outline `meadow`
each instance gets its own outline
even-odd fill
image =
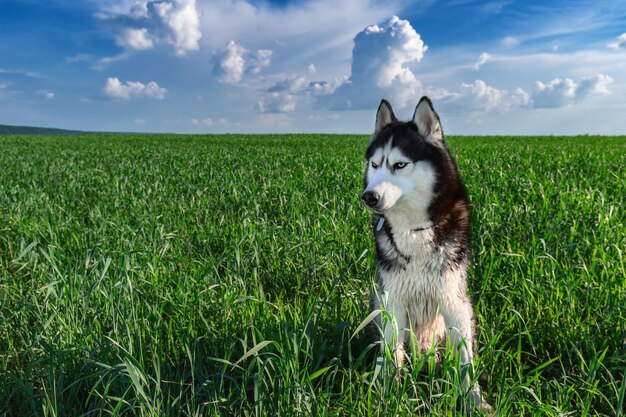
[[[0,415],[19,416],[457,416],[468,399],[459,387],[459,367],[448,348],[442,354],[444,360],[437,365],[434,352],[411,354],[406,368],[398,369],[366,336],[365,327],[375,272],[369,214],[360,201],[367,137],[320,135],[223,135],[219,136],[125,135],[32,136],[0,136]],[[626,416],[626,137],[450,137],[447,141],[458,162],[473,208],[472,248],[469,290],[476,311],[476,373],[486,398],[500,416]]]

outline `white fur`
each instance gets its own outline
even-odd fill
[[[380,195],[379,211],[394,219],[394,223],[398,223],[399,228],[405,226],[411,229],[428,227],[432,225],[427,213],[428,205],[433,198],[432,189],[436,179],[435,171],[428,161],[420,161],[413,163],[396,148],[392,147],[392,139],[384,149],[378,149],[369,161],[366,176],[367,186],[364,192],[375,191]],[[392,173],[391,167],[398,162],[407,162],[407,166]],[[406,219],[410,219],[411,224],[403,224]],[[371,162],[377,163],[378,168],[374,168]]]
[[[392,270],[379,269],[380,292],[374,298],[374,308],[389,312],[393,318],[383,329],[385,343],[392,347],[397,365],[401,366],[404,359],[404,345],[411,330],[418,346],[424,351],[447,337],[456,350],[462,365],[472,367],[473,311],[470,302],[465,294],[466,264],[456,269],[444,268],[445,255],[442,248],[438,249],[434,242],[434,234],[427,210],[434,196],[433,190],[436,174],[429,162],[418,161],[392,173],[391,167],[397,162],[405,162],[409,159],[392,146],[392,139],[384,149],[378,149],[370,159],[366,175],[367,186],[366,191],[377,191],[381,197],[381,205],[378,211],[390,225],[396,248],[385,237],[378,239],[384,256],[393,255],[396,250],[410,258],[403,269],[396,268]],[[469,389],[473,402],[484,409],[489,407],[482,398],[478,385],[470,386],[469,374],[463,379],[463,388]],[[371,166],[372,160],[378,165],[377,170]],[[426,230],[414,231],[419,227]]]
[[[404,360],[404,345],[408,336],[412,333],[421,350],[425,350],[447,337],[458,355],[463,368],[472,367],[473,353],[473,310],[469,299],[466,294],[467,265],[463,259],[460,265],[452,266],[449,261],[450,248],[459,242],[436,242],[432,223],[428,212],[429,206],[435,197],[433,188],[437,178],[435,168],[427,161],[413,162],[398,149],[393,147],[393,135],[383,148],[376,149],[368,162],[365,192],[375,192],[379,199],[373,210],[381,217],[375,230],[380,259],[393,260],[392,268],[379,264],[378,272],[380,289],[373,299],[373,308],[390,313],[392,318],[384,324],[384,343],[392,348],[397,365],[401,367]],[[412,121],[416,126],[422,138],[440,149],[445,148],[441,125],[429,99],[424,97],[416,107]],[[383,100],[377,112],[374,139],[380,131],[395,120],[391,107],[387,101]],[[467,372],[462,382],[464,389],[468,389],[475,405],[485,411],[491,408],[483,399],[477,384],[470,386],[471,380]],[[408,164],[402,169],[393,168],[398,161]],[[382,322],[380,315],[377,323]]]
[[[406,264],[404,269],[379,270],[379,280],[381,287],[376,295],[374,308],[391,313],[392,320],[384,325],[384,342],[392,347],[396,364],[400,367],[404,363],[405,346],[411,331],[421,351],[426,351],[447,337],[459,356],[460,363],[465,367],[472,366],[473,354],[472,342],[474,338],[473,331],[473,311],[469,300],[465,295],[465,268],[453,269],[445,269],[443,251],[434,252],[433,233],[432,229],[416,231],[399,228],[397,224],[391,223],[394,241],[398,250],[403,254],[411,257],[411,261]],[[470,386],[469,374],[466,374],[462,382],[463,389],[470,389],[470,396],[475,404],[486,409],[490,406],[482,399],[478,385]],[[389,242],[383,245],[383,250],[391,253],[395,250]]]

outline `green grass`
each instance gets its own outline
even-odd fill
[[[368,300],[375,272],[368,213],[360,202],[366,138],[313,135],[270,136],[10,136],[0,137],[0,415],[91,416],[130,415],[355,416],[456,415],[466,398],[458,387],[458,366],[451,357],[436,366],[432,355],[411,355],[409,367],[397,371],[386,356],[378,360],[363,331],[355,332],[368,315]],[[476,312],[477,376],[482,373],[485,397],[502,416],[626,416],[626,272],[624,256],[626,249],[626,137],[489,137],[449,138],[473,204],[473,243],[470,289]]]

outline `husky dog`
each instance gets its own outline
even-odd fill
[[[404,357],[404,344],[411,330],[415,337],[416,344],[424,351],[447,337],[456,350],[463,368],[472,367],[473,311],[471,303],[466,293],[470,223],[469,201],[455,162],[446,145],[439,117],[428,97],[422,97],[410,122],[398,122],[388,101],[382,100],[377,112],[374,133],[365,155],[367,162],[362,200],[373,213],[372,223],[376,244],[378,290],[372,300],[372,310],[385,310],[393,317],[383,328],[385,343],[391,345],[397,365],[401,367]],[[470,386],[470,377],[466,371],[462,387],[469,389],[472,400],[479,409],[489,410],[489,406],[482,398],[478,385]],[[380,314],[376,321],[382,326]]]

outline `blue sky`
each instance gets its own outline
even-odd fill
[[[142,0],[0,0],[0,123],[89,130],[191,133],[331,132],[336,133],[366,133],[372,131],[375,111],[381,98],[389,98],[399,118],[409,118],[421,95],[430,95],[440,115],[447,134],[626,134],[626,13],[626,0],[598,1],[507,1],[437,0],[415,1],[322,0],[313,1],[191,0],[146,1]]]

